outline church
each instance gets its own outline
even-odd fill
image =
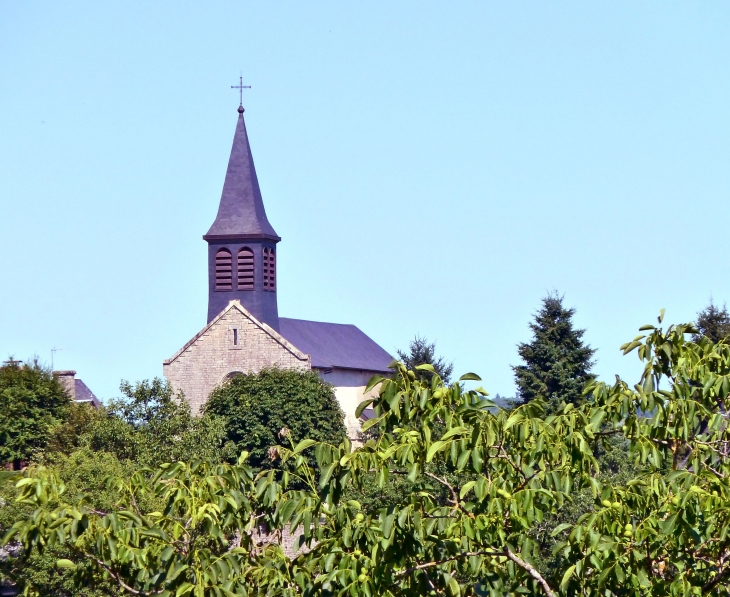
[[[268,367],[316,371],[320,378],[332,384],[337,399],[345,415],[345,425],[351,438],[356,439],[361,423],[355,415],[356,407],[366,397],[365,388],[372,375],[388,375],[392,356],[355,325],[329,323],[279,317],[277,303],[277,250],[281,239],[267,219],[244,120],[244,107],[239,105],[236,129],[216,219],[203,238],[208,243],[208,301],[207,324],[173,356],[163,362],[163,372],[175,391],[182,391],[194,413],[199,413],[213,390],[234,375],[256,373]]]

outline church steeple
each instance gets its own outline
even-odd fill
[[[203,238],[207,240],[230,239],[268,239],[278,242],[280,239],[267,219],[251,152],[243,115],[244,108],[240,105],[238,109],[239,114],[217,217],[208,232]]]
[[[244,109],[239,105],[237,124],[217,216],[209,231],[203,237],[209,244],[209,295],[208,322],[215,318],[228,304],[230,300],[237,299],[255,317],[278,331],[278,312],[276,294],[276,244],[281,240],[267,219],[251,152],[243,115]]]

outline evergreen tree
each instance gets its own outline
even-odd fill
[[[453,364],[445,360],[444,357],[436,357],[435,352],[435,343],[429,343],[426,338],[416,335],[410,343],[408,352],[399,350],[397,352],[398,358],[403,362],[407,369],[414,370],[418,365],[429,364],[433,366],[435,371],[443,381],[445,385],[449,385],[451,375],[453,371]],[[427,371],[414,371],[420,379],[426,379],[430,378],[432,374]]]
[[[18,469],[23,461],[28,461],[36,451],[44,448],[56,427],[66,419],[71,402],[69,397],[51,371],[35,358],[30,364],[24,364],[11,358],[0,367],[0,463],[13,463],[14,468]]]
[[[518,344],[518,353],[525,364],[513,367],[519,402],[525,403],[539,396],[548,401],[548,413],[552,412],[563,402],[576,404],[581,401],[581,396],[584,385],[595,377],[590,371],[594,363],[591,359],[596,351],[583,343],[584,330],[575,330],[571,321],[576,309],[566,309],[563,304],[563,297],[551,292],[542,301],[542,307],[535,315],[530,327],[533,333],[532,342]]]
[[[715,305],[711,299],[708,306],[697,314],[696,326],[699,333],[693,336],[693,340],[697,342],[703,337],[708,337],[714,344],[729,337],[730,335],[730,316],[724,303],[721,309]]]

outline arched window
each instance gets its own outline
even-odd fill
[[[218,291],[232,290],[232,253],[226,249],[220,249],[215,256],[215,290]]]
[[[240,375],[244,375],[244,373],[240,371],[232,371],[225,375],[221,381],[221,383],[223,383],[227,382]]]
[[[263,248],[263,281],[264,289],[270,291],[274,291],[276,287],[276,273],[275,250],[272,248]]]
[[[237,286],[238,290],[254,290],[254,253],[250,248],[244,247],[238,252],[237,263]]]

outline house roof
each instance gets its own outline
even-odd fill
[[[101,404],[99,400],[81,379],[76,378],[74,381],[75,389],[75,394],[74,401],[77,403],[89,403],[98,408]]]
[[[255,169],[243,116],[243,107],[238,107],[239,114],[221,198],[216,219],[204,238],[206,240],[239,240],[268,239],[276,242],[280,240],[267,218]]]
[[[284,337],[301,351],[310,355],[312,368],[342,368],[381,372],[390,372],[388,366],[393,359],[384,349],[354,325],[328,323],[286,318],[279,318],[279,331]]]

